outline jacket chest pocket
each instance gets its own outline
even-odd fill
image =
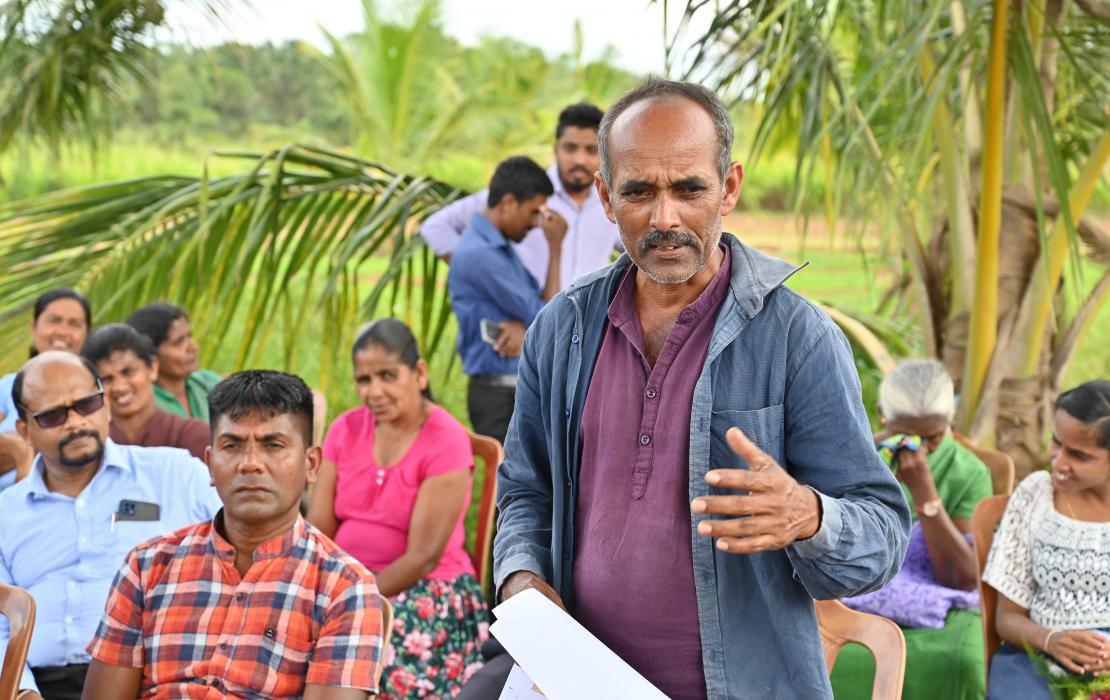
[[[748,466],[729,448],[726,438],[726,433],[730,428],[737,427],[753,442],[778,463],[785,468],[784,411],[782,403],[768,407],[752,410],[731,410],[713,411],[711,421],[711,455],[714,468],[739,468]]]

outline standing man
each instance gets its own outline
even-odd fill
[[[312,444],[313,397],[301,378],[279,372],[250,370],[227,377],[209,393],[210,425],[214,438],[205,458],[223,506],[214,518],[143,543],[130,552],[116,578],[101,623],[88,647],[92,660],[83,696],[89,700],[133,700],[140,696],[166,698],[302,698],[306,700],[364,700],[377,691],[382,665],[384,623],[374,576],[300,516],[301,493],[314,480],[322,457],[321,448]]]
[[[849,346],[839,329],[811,303],[782,285],[798,268],[753,250],[722,230],[722,219],[737,203],[744,171],[731,160],[733,129],[728,113],[713,93],[700,86],[652,78],[618,100],[606,114],[599,131],[601,166],[596,186],[610,218],[618,224],[627,255],[607,269],[581,280],[541,311],[527,337],[520,365],[516,408],[498,477],[500,518],[495,547],[495,582],[502,601],[531,586],[566,607],[583,625],[671,698],[725,698],[832,697],[812,600],[848,596],[877,588],[896,573],[904,555],[909,529],[908,509],[897,482],[875,451]]]
[[[553,225],[565,227],[567,232],[562,247],[560,289],[565,289],[574,279],[607,265],[620,240],[616,226],[608,219],[593,184],[600,163],[597,146],[597,132],[602,116],[602,111],[592,104],[581,103],[567,106],[558,116],[553,152],[556,161],[546,172],[553,186],[553,195],[546,201]],[[472,216],[487,207],[488,190],[471,195],[444,208],[427,218],[421,228],[421,234],[429,246],[439,255],[450,261]],[[545,237],[541,228],[534,228],[513,247],[525,267],[541,287],[545,286],[549,255]]]
[[[203,460],[206,446],[210,443],[209,426],[201,420],[180,416],[161,409],[156,405],[154,386],[158,376],[159,365],[151,341],[128,324],[114,323],[98,328],[87,338],[81,354],[95,366],[107,396],[111,413],[110,436],[116,444],[175,447],[187,450],[196,458]]]
[[[118,445],[108,437],[110,414],[94,367],[85,359],[66,351],[45,351],[29,361],[15,377],[12,395],[18,411],[17,429],[37,453],[28,476],[0,494],[0,582],[28,589],[38,605],[27,667],[20,682],[21,700],[43,697],[47,700],[76,700],[80,698],[89,661],[85,647],[96,630],[113,579],[127,553],[143,540],[213,517],[221,504],[203,464],[182,450]],[[0,624],[0,655],[8,639],[7,621]]]
[[[517,364],[526,329],[543,306],[560,289],[561,253],[566,227],[554,225],[548,216],[543,229],[549,252],[545,282],[542,288],[525,268],[511,244],[520,241],[545,215],[544,205],[554,190],[545,172],[531,158],[512,157],[499,164],[491,178],[486,209],[473,215],[456,251],[448,276],[448,291],[458,322],[457,346],[462,359],[464,372],[470,377],[468,389],[468,412],[475,431],[503,442],[513,410]]]

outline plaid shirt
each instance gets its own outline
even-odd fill
[[[372,574],[299,516],[292,530],[263,543],[254,553],[254,563],[243,578],[235,567],[235,549],[215,530],[223,511],[211,522],[199,523],[139,545],[130,554],[115,580],[103,618],[88,651],[95,660],[111,665],[143,668],[141,698],[268,698],[302,696],[306,684],[341,686],[376,692],[381,669],[383,634],[379,596]]]

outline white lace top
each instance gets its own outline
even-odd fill
[[[1029,611],[1031,619],[1038,624],[1056,629],[1093,629],[1110,627],[1110,524],[1079,521],[1057,512],[1054,507],[1052,478],[1047,471],[1037,471],[1019,483],[1009,501],[988,557],[983,579],[1007,598]]]

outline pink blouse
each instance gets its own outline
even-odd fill
[[[473,454],[466,429],[442,407],[436,406],[429,415],[412,445],[394,466],[381,467],[375,462],[372,449],[375,432],[375,417],[363,405],[343,413],[332,424],[323,445],[324,457],[338,467],[334,511],[340,523],[334,538],[335,543],[374,572],[380,572],[406,552],[409,527],[417,494],[424,480],[439,475],[466,469],[473,473]],[[471,559],[465,548],[464,520],[471,493],[472,477],[468,482],[465,504],[438,564],[425,578],[451,580],[464,573],[476,574]]]

